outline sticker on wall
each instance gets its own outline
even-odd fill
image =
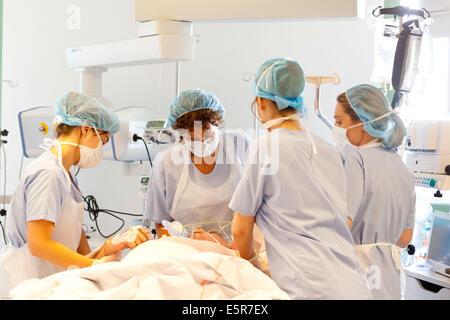
[[[68,30],[79,30],[81,27],[81,9],[79,6],[75,5],[69,5],[66,10],[67,16],[67,26]]]

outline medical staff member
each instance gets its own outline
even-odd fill
[[[120,259],[118,252],[126,247],[131,248],[146,240],[147,230],[140,230],[136,242],[114,244],[109,240],[100,248],[91,253],[90,247],[82,230],[83,216],[84,211],[82,194],[74,175],[70,172],[73,166],[80,168],[94,168],[102,159],[103,145],[108,142],[111,134],[119,131],[119,123],[116,114],[104,106],[98,101],[80,93],[68,93],[56,103],[55,111],[56,133],[57,137],[43,154],[27,166],[24,175],[20,180],[13,196],[6,226],[6,232],[9,244],[0,253],[0,289],[2,297],[7,297],[8,291],[17,285],[20,281],[31,278],[42,278],[70,267],[86,267],[96,264]]]
[[[280,288],[285,291],[294,299],[369,299],[370,295],[364,275],[359,266],[350,233],[342,216],[346,211],[346,182],[344,169],[337,150],[332,146],[311,133],[300,124],[299,119],[306,111],[302,94],[305,84],[305,73],[296,61],[280,58],[267,60],[258,70],[254,90],[255,95],[256,115],[268,133],[252,143],[242,177],[229,206],[235,213],[232,225],[233,237],[241,257],[250,261],[257,267],[268,273],[261,267],[253,247],[253,226],[255,221],[264,236],[271,276]]]
[[[415,194],[413,177],[402,161],[395,149],[400,146],[405,135],[405,128],[403,122],[393,111],[386,97],[376,88],[370,85],[362,84],[351,88],[338,96],[335,112],[335,126],[332,132],[337,144],[343,151],[343,157],[347,181],[348,222],[361,264],[368,273],[369,286],[375,299],[400,299],[401,294],[400,286],[402,267],[398,248],[407,246],[411,242],[415,218]]]
[[[167,125],[175,130],[180,137],[180,142],[158,154],[151,175],[146,200],[145,217],[155,223],[158,235],[161,237],[165,232],[162,224],[163,220],[172,221],[177,221],[184,225],[212,222],[212,224],[203,224],[202,229],[195,232],[196,237],[204,240],[211,239],[209,235],[201,231],[212,232],[217,226],[213,222],[231,222],[233,217],[233,212],[228,208],[228,204],[239,180],[249,142],[247,136],[236,131],[221,130],[224,124],[224,108],[215,95],[201,90],[186,90],[176,97],[170,107]],[[223,237],[218,241],[224,245],[230,245]],[[231,227],[228,228],[229,239],[231,239]],[[213,234],[215,238],[221,232]]]

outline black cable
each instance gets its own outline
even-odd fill
[[[76,173],[75,172],[75,177],[77,177],[78,173],[79,175],[80,170],[79,166]]]
[[[143,142],[147,152],[148,157],[151,167],[153,167],[152,161],[150,156],[148,148],[146,142],[142,139]]]
[[[141,214],[135,214],[123,212],[111,210],[109,209],[103,209],[103,211],[111,213],[114,213],[123,215],[139,217],[144,216]]]
[[[89,213],[90,220],[95,222],[98,231],[100,235],[104,238],[108,238],[117,233],[123,226],[125,222],[121,218],[106,212],[105,213],[109,214],[113,216],[122,222],[121,226],[115,231],[109,235],[104,235],[101,231],[98,224],[98,214],[101,212],[105,212],[101,209],[99,208],[96,199],[91,195],[86,196],[88,197],[83,198],[87,207],[83,208]]]
[[[100,235],[104,238],[108,238],[112,236],[121,230],[125,223],[124,219],[123,219],[112,213],[138,217],[143,215],[122,212],[113,210],[105,209],[100,209],[96,200],[94,196],[90,195],[83,197],[85,203],[87,207],[83,209],[88,212],[90,217],[91,221],[94,221],[98,231]],[[120,227],[112,233],[106,236],[102,233],[98,224],[98,217],[99,213],[104,213],[109,215],[121,221],[122,223]]]
[[[116,214],[138,217],[142,217],[142,214],[135,214],[106,209],[100,209],[94,196],[88,195],[87,197],[83,197],[85,203],[87,207],[83,209],[89,213],[90,220],[95,222],[98,231],[101,236],[105,238],[108,238],[115,234],[121,230],[125,223],[124,219],[121,218],[115,215]],[[101,231],[98,224],[98,216],[99,212],[108,214],[122,222],[121,226],[114,232],[109,235],[105,236]],[[141,137],[134,133],[133,137],[133,141],[142,140],[146,149],[148,157],[151,167],[153,166],[148,148],[145,142]]]
[[[151,167],[153,167],[152,161],[150,155],[147,144],[142,137],[141,137],[136,134],[134,134],[133,137],[133,141],[141,140],[143,142],[146,149],[146,150],[148,157]]]

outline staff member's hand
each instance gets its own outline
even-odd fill
[[[102,258],[92,259],[94,260],[92,265],[94,265],[106,263],[111,262],[117,262],[121,260],[122,253],[120,252],[122,251],[117,251],[116,253],[109,255],[103,256]]]
[[[153,238],[149,230],[143,227],[136,226],[112,238],[108,239],[100,249],[94,256],[95,259],[100,259],[105,256],[108,256],[127,248],[132,249],[141,244]]]

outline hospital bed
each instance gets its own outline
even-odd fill
[[[274,281],[247,261],[238,257],[236,252],[210,241],[202,241],[179,237],[168,237],[159,239],[147,241],[129,252],[120,262],[114,262],[97,265],[91,267],[60,272],[43,279],[33,279],[22,282],[10,292],[10,298],[15,299],[147,299],[167,299],[172,300],[187,299],[191,300],[232,299],[289,299],[288,295],[277,286]]]

